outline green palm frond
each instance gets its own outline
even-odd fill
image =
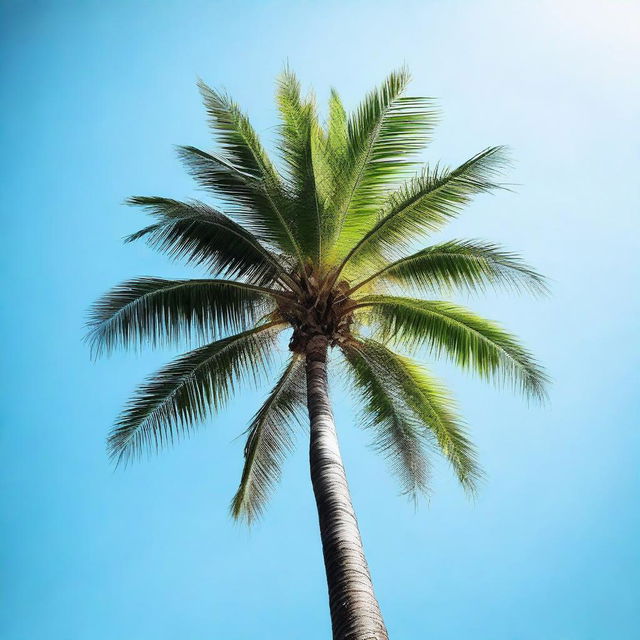
[[[316,135],[314,149],[314,169],[316,176],[317,190],[322,206],[323,213],[321,223],[321,245],[324,249],[320,258],[324,266],[331,261],[332,246],[336,238],[340,215],[340,194],[344,184],[344,177],[348,172],[349,165],[348,150],[348,115],[339,96],[333,88],[330,93],[326,129],[326,136],[322,139]]]
[[[324,143],[321,129],[317,121],[314,96],[303,99],[301,95],[300,83],[293,72],[286,67],[278,81],[277,102],[282,121],[279,133],[279,149],[287,171],[288,182],[292,198],[293,226],[297,242],[301,248],[304,255],[314,264],[318,264],[322,250],[321,242],[322,210],[321,196],[318,192],[318,184],[324,182],[319,169]]]
[[[467,431],[457,414],[455,403],[446,387],[424,368],[409,358],[388,352],[396,358],[397,375],[403,388],[407,401],[434,435],[439,449],[451,465],[462,487],[471,494],[476,492],[478,483],[484,475],[478,465],[476,451],[468,436]],[[381,349],[385,350],[385,346],[379,345]]]
[[[402,95],[411,77],[405,68],[389,75],[380,88],[368,94],[348,122],[347,162],[343,168],[346,172],[343,181],[343,187],[337,198],[339,220],[337,244],[338,253],[348,249],[375,221],[381,198],[398,179],[406,177],[415,169],[415,164],[411,157],[426,146],[437,119],[437,112],[430,98],[406,97]]]
[[[208,279],[179,280],[155,278],[137,278],[125,282],[115,287],[96,302],[91,309],[88,340],[95,354],[108,353],[117,347],[132,345],[139,346],[148,341],[153,345],[173,343],[181,339],[210,340],[227,333],[242,331],[254,326],[259,318],[275,308],[273,295],[270,290],[235,281]]]
[[[247,117],[233,100],[207,86],[204,82],[200,81],[199,86],[209,118],[211,126],[229,164],[243,174],[256,178],[262,187],[262,196],[245,216],[245,221],[260,230],[261,238],[275,244],[280,250],[292,255],[296,255],[301,262],[303,256],[292,232],[291,221],[287,219],[287,204],[281,179],[268,157]]]
[[[267,183],[271,182],[278,183],[278,175],[267,155],[256,133],[247,117],[230,97],[209,87],[201,79],[198,84],[209,119],[210,125],[225,157],[234,167]]]
[[[407,248],[422,235],[439,230],[443,224],[458,214],[474,195],[494,190],[500,186],[495,181],[506,161],[503,147],[492,147],[480,153],[453,170],[427,167],[422,174],[410,180],[390,195],[379,212],[378,221],[361,237],[356,239],[342,265],[351,262],[354,266],[369,262],[377,269],[386,263],[387,257]]]
[[[231,336],[196,349],[180,357],[157,372],[137,390],[118,420],[108,439],[109,454],[118,462],[127,461],[130,457],[140,455],[144,449],[158,449],[173,442],[175,438],[186,434],[194,425],[222,407],[239,382],[247,378],[255,380],[266,370],[272,356],[278,331],[282,325],[271,323]]]
[[[353,377],[355,395],[362,399],[364,412],[364,426],[375,431],[374,448],[388,458],[392,470],[401,482],[402,492],[415,500],[419,494],[428,491],[429,473],[429,464],[425,449],[424,430],[417,415],[412,410],[403,396],[402,389],[385,368],[380,366],[379,359],[373,358],[371,351],[366,343],[353,341],[341,346]]]
[[[422,367],[409,358],[395,353],[382,344],[372,339],[359,339],[347,348],[356,351],[372,373],[385,385],[390,388],[392,396],[396,398],[396,403],[401,403],[408,407],[423,430],[432,435],[439,450],[449,461],[459,481],[466,490],[473,493],[482,474],[477,463],[475,451],[456,412],[455,404],[445,387]]]
[[[351,289],[351,294],[368,284],[380,280],[401,286],[408,286],[416,288],[426,294],[436,291],[449,291],[456,288],[463,288],[470,291],[484,290],[487,285],[503,286],[513,291],[523,288],[535,294],[545,294],[547,290],[544,277],[525,264],[517,254],[505,251],[495,244],[471,240],[465,241],[452,240],[441,244],[431,246],[387,265],[362,281]]]
[[[299,354],[293,354],[279,380],[260,409],[256,414],[247,430],[248,436],[244,452],[245,461],[240,484],[231,504],[231,513],[234,518],[239,519],[244,518],[249,524],[261,515],[274,486],[280,479],[282,461],[293,445],[292,432],[293,423],[300,420],[305,411],[306,396],[304,360]]]
[[[287,277],[277,257],[263,246],[253,234],[220,212],[200,202],[187,203],[160,197],[133,197],[128,200],[129,204],[142,207],[158,219],[157,223],[146,227],[126,238],[128,243],[142,238],[153,248],[167,254],[174,259],[183,260],[190,264],[203,267],[213,274],[223,274],[229,277],[242,277],[254,283],[263,285],[272,283],[279,277]]]
[[[498,325],[450,302],[422,300],[389,296],[366,296],[359,301],[359,307],[370,308],[371,318],[379,327],[383,337],[411,348],[427,346],[437,355],[445,353],[461,367],[474,371],[484,378],[511,381],[522,393],[541,400],[545,398],[546,376],[529,352],[510,334]]]
[[[221,199],[227,212],[232,215],[253,231],[261,240],[279,245],[278,234],[281,230],[274,232],[272,216],[264,214],[277,206],[279,211],[285,211],[289,206],[284,188],[279,184],[266,183],[259,175],[251,174],[236,167],[226,158],[218,154],[207,152],[192,146],[178,146],[177,151],[179,157],[192,177],[204,188]]]

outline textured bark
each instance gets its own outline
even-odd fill
[[[340,454],[336,432],[328,395],[326,364],[328,341],[324,336],[315,336],[309,340],[306,350],[307,394],[311,429],[310,436],[310,463],[312,483],[318,510],[321,537],[328,586],[333,635],[333,640],[388,640],[388,636],[374,592],[368,568]]]

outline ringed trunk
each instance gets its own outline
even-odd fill
[[[306,351],[307,398],[310,421],[310,464],[311,478],[318,511],[321,537],[328,587],[333,636],[333,640],[388,640],[388,635],[375,594],[364,552],[356,517],[352,504],[338,444],[337,436],[328,394],[326,362],[328,346],[328,339],[318,334],[309,340]]]

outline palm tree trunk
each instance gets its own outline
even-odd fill
[[[376,598],[367,564],[342,462],[328,394],[326,365],[328,342],[324,336],[315,336],[309,340],[306,352],[307,398],[310,421],[310,460],[311,478],[319,516],[320,529],[328,587],[333,636],[333,640],[388,640],[388,636]]]

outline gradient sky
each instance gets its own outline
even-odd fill
[[[268,143],[275,132],[274,80],[286,59],[323,102],[333,84],[350,107],[388,72],[406,62],[414,74],[411,93],[439,97],[444,117],[425,159],[458,163],[490,144],[509,144],[516,162],[508,180],[519,185],[514,192],[479,198],[441,237],[474,237],[505,243],[550,277],[553,294],[544,300],[493,294],[462,301],[515,330],[545,365],[554,381],[548,406],[540,408],[437,363],[434,369],[454,387],[488,477],[476,501],[467,500],[445,464],[436,463],[431,501],[414,510],[352,419],[357,407],[337,383],[333,389],[339,435],[373,577],[392,639],[487,640],[629,640],[640,636],[640,530],[638,372],[639,259],[639,6],[637,2],[498,1],[404,2],[5,2],[0,9],[3,250],[1,492],[3,585],[0,634],[5,640],[222,639],[327,639],[330,633],[323,569],[303,432],[265,519],[250,531],[230,521],[227,508],[241,474],[242,431],[265,390],[243,392],[226,412],[177,447],[124,470],[112,470],[103,447],[108,428],[134,386],[176,351],[121,353],[92,364],[82,338],[87,306],[111,285],[135,275],[188,276],[195,274],[140,245],[122,245],[121,238],[146,223],[143,214],[121,205],[127,195],[201,196],[176,160],[172,144],[212,145],[195,85],[197,77],[229,91],[245,108]]]

